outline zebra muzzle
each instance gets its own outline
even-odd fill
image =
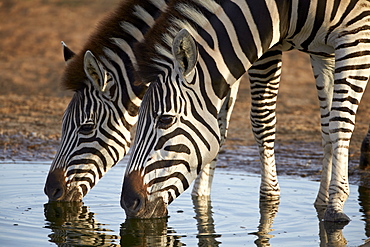
[[[46,183],[44,188],[44,192],[48,197],[50,201],[55,201],[59,200],[64,196],[66,188],[64,174],[66,173],[61,169],[56,169],[48,173]]]
[[[164,202],[162,197],[158,197],[153,199],[149,201],[148,198],[147,185],[144,184],[141,175],[137,172],[133,172],[126,176],[125,176],[122,190],[121,199],[121,207],[125,210],[127,218],[142,218],[140,219],[149,218],[159,218],[167,216],[167,208]]]
[[[44,193],[48,196],[50,202],[51,201],[81,201],[83,196],[82,195],[78,188],[72,187],[67,188],[65,171],[63,169],[59,169],[57,168],[50,172],[49,173],[47,177],[44,189]]]

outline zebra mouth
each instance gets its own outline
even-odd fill
[[[71,201],[75,202],[82,201],[83,196],[81,192],[78,188],[73,188],[73,189],[66,192],[64,197],[62,197],[60,201]]]
[[[121,207],[125,210],[127,218],[138,218],[142,219],[155,218],[161,218],[167,216],[167,205],[161,195],[159,194],[148,197],[147,186],[144,182],[140,171],[135,171],[125,176],[122,189],[121,196]]]
[[[67,191],[66,190],[62,191],[60,189],[56,189],[49,195],[48,193],[49,201],[50,202],[55,202],[53,201],[64,202],[78,202],[82,201],[83,196],[81,192],[80,192],[78,188],[74,188]]]
[[[124,207],[127,217],[128,218],[137,218],[142,219],[157,218],[161,218],[166,217],[168,212],[166,204],[164,202],[162,197],[159,197],[155,199],[157,200],[151,201],[145,201],[143,204],[142,202],[137,205],[133,205],[132,207],[128,208],[125,206]]]

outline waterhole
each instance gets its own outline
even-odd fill
[[[104,177],[99,183],[84,199],[84,203],[47,203],[47,198],[43,193],[43,188],[50,162],[0,162],[0,246],[206,246],[362,246],[370,234],[370,189],[351,185],[351,194],[345,205],[345,211],[352,221],[347,225],[333,224],[320,221],[313,203],[320,183],[305,178],[280,175],[281,197],[280,202],[260,202],[258,194],[260,177],[237,168],[225,167],[222,163],[228,161],[226,153],[221,158],[221,165],[216,170],[210,201],[193,199],[188,190],[169,206],[169,218],[148,220],[125,220],[125,214],[119,204],[122,179],[127,159],[121,162]]]

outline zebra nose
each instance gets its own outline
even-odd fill
[[[140,175],[132,173],[125,177],[123,184],[121,198],[121,206],[125,211],[128,218],[135,218],[139,217],[140,213],[145,206],[146,194],[144,187],[145,187],[141,182],[142,180]]]
[[[129,189],[125,189],[121,201],[121,207],[124,208],[129,219],[130,218],[137,217],[141,209],[144,205],[144,201],[145,201],[144,197],[133,191]]]
[[[48,173],[44,189],[44,193],[48,196],[50,202],[51,201],[56,201],[62,199],[65,194],[66,189],[65,176],[65,171],[61,169],[56,169]]]

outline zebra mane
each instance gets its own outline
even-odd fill
[[[77,91],[82,89],[86,86],[85,82],[87,77],[84,71],[84,56],[87,50],[90,50],[98,59],[102,56],[106,56],[103,49],[108,48],[114,51],[120,49],[113,40],[117,38],[126,40],[132,46],[132,42],[136,42],[136,38],[130,35],[130,30],[125,29],[123,23],[130,23],[137,27],[146,27],[147,25],[137,15],[133,14],[138,8],[136,7],[147,5],[154,5],[158,8],[160,4],[155,2],[156,0],[141,1],[133,0],[123,0],[116,8],[116,9],[109,14],[98,24],[81,51],[68,61],[61,82],[62,86],[67,90]]]
[[[157,65],[157,61],[170,60],[170,52],[171,50],[169,46],[165,45],[162,39],[162,34],[167,30],[164,28],[157,28],[150,32],[153,34],[148,37],[158,37],[158,39],[144,39],[147,41],[139,43],[135,45],[135,53],[137,57],[137,63],[136,80],[137,86],[153,82],[157,79],[158,74],[163,73],[163,68]],[[160,55],[159,50],[162,50],[162,53],[169,53],[167,57]]]
[[[200,2],[197,0],[172,0],[168,6],[168,11],[162,14],[157,20],[155,24],[145,35],[143,41],[136,44],[135,47],[135,52],[137,59],[136,81],[142,84],[150,83],[156,80],[158,75],[164,73],[164,70],[169,69],[174,58],[171,51],[173,39],[182,28],[188,28],[196,30],[197,23],[201,23],[197,17],[198,16],[203,16],[198,8],[193,7],[194,2]],[[203,0],[201,1],[210,2],[207,0]]]

